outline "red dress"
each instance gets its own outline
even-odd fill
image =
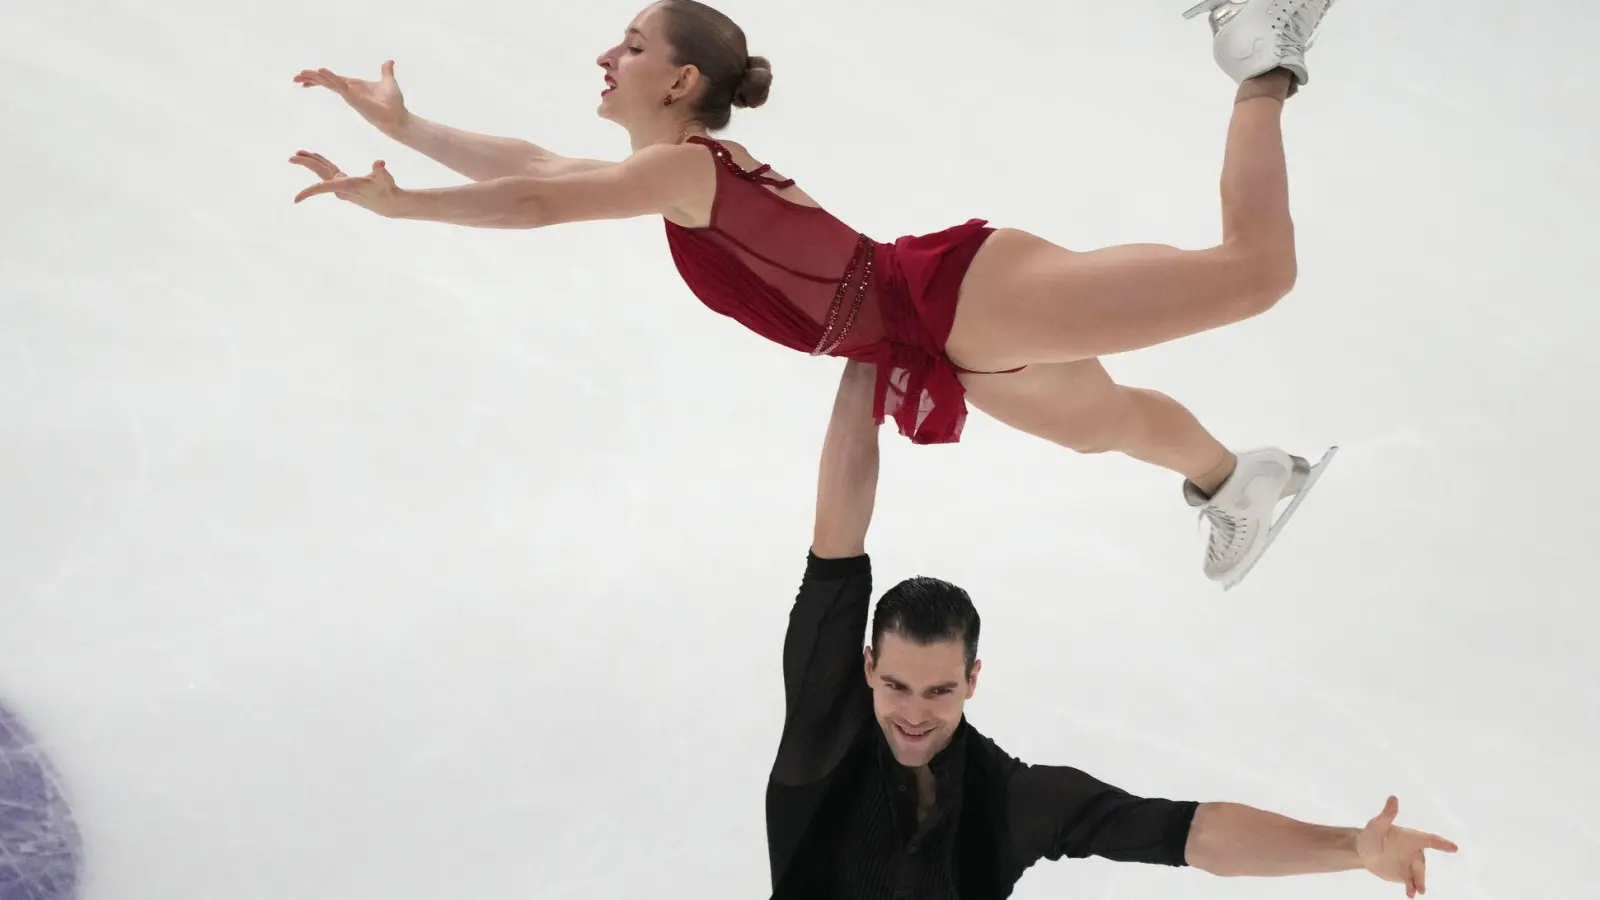
[[[711,310],[736,320],[759,335],[797,351],[859,360],[876,365],[875,421],[893,416],[901,434],[918,444],[957,443],[966,418],[965,391],[943,349],[953,323],[959,286],[973,256],[993,229],[978,218],[935,234],[903,237],[891,244],[874,242],[820,208],[795,203],[766,188],[792,186],[767,174],[768,164],[745,172],[721,143],[697,136],[688,140],[706,146],[717,160],[717,187],[709,226],[689,229],[667,221],[666,232],[675,265],[692,292]]]

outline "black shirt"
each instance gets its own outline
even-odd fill
[[[812,554],[791,616],[783,653],[787,716],[765,798],[774,900],[999,900],[1009,896],[1023,873],[1038,860],[1096,856],[1118,861],[1185,866],[1184,848],[1197,803],[1134,796],[1071,767],[1029,765],[1011,757],[964,719],[949,744],[930,764],[938,786],[935,810],[919,825],[911,772],[895,762],[874,716],[862,658],[872,590],[870,558],[822,559]]]

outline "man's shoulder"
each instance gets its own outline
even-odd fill
[[[1004,758],[1010,758],[1008,754],[990,737],[975,726],[969,717],[963,716],[961,723],[961,735],[967,746],[967,753],[974,754],[983,758],[999,757]]]
[[[1010,754],[993,739],[976,728],[967,719],[963,727],[965,747],[966,767],[970,775],[1002,781],[1017,771],[1029,768],[1026,763]]]

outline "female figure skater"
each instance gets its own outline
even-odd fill
[[[773,78],[768,60],[748,54],[743,31],[725,15],[695,0],[661,0],[637,15],[618,43],[597,58],[605,82],[598,113],[628,131],[633,153],[620,164],[562,157],[520,140],[465,133],[408,113],[389,61],[376,83],[339,76],[325,69],[301,72],[296,83],[329,88],[385,133],[475,182],[432,191],[400,189],[379,160],[367,175],[351,176],[320,155],[301,151],[292,158],[322,179],[294,200],[329,193],[383,216],[492,228],[537,228],[585,220],[661,215],[674,262],[689,288],[710,308],[791,349],[872,363],[876,368],[875,418],[894,417],[901,433],[919,444],[956,442],[966,415],[965,399],[1003,423],[1082,453],[1116,451],[1184,475],[1183,494],[1210,525],[1203,572],[1226,587],[1239,583],[1323,469],[1275,447],[1234,454],[1205,430],[1190,412],[1165,394],[1114,384],[1096,358],[1192,335],[1265,312],[1290,291],[1297,274],[1281,125],[1283,105],[1308,79],[1305,51],[1332,0],[1206,0],[1185,15],[1210,12],[1215,61],[1238,83],[1221,180],[1223,235],[1219,245],[1198,251],[1144,243],[1075,253],[1028,233],[974,219],[940,232],[878,243],[844,224],[743,147],[710,137],[729,123],[731,108],[760,106]],[[1274,506],[1287,497],[1294,501],[1275,523]]]

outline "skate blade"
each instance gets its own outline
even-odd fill
[[[1230,0],[1203,0],[1183,14],[1184,19],[1191,19],[1202,14],[1208,13],[1232,1]]]
[[[1224,592],[1238,585],[1263,558],[1282,529],[1312,489],[1338,450],[1338,446],[1331,446],[1316,464],[1300,471],[1299,466],[1290,483],[1291,488],[1298,484],[1290,504],[1270,527],[1260,550],[1251,562],[1222,582]]]

